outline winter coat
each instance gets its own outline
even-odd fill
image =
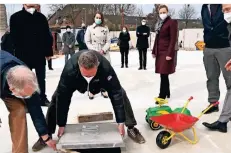
[[[137,38],[137,42],[136,46],[139,50],[139,48],[141,49],[145,49],[149,48],[149,45],[148,38],[150,35],[150,29],[149,27],[145,25],[140,25],[142,26],[137,27],[136,34]],[[143,34],[146,33],[146,35]]]
[[[177,21],[172,19],[169,16],[164,22],[161,28],[159,33],[156,36],[156,37],[152,53],[153,54],[156,56],[155,67],[155,71],[156,73],[165,74],[171,74],[175,72],[176,62],[176,57],[175,59],[176,53],[175,47],[177,40],[178,26]],[[172,60],[166,60],[166,56],[168,56],[172,58]]]
[[[105,54],[103,54],[106,59],[108,59],[109,63],[111,61],[110,59],[109,48],[110,50],[111,39],[108,27],[104,26],[102,26],[96,25],[94,22],[94,24],[88,27],[85,34],[85,41],[87,46],[89,50],[93,50],[99,52],[102,50],[103,50]]]
[[[42,111],[40,104],[40,96],[38,93],[34,93],[31,98],[27,99],[24,99],[25,103],[32,120],[36,130],[39,136],[42,136],[48,134],[47,124],[46,123],[45,118]],[[17,98],[13,96],[12,93],[9,89],[8,82],[7,84],[6,78],[6,74],[9,69],[17,65],[25,65],[25,64],[14,56],[12,55],[7,52],[0,50],[0,67],[1,75],[0,80],[1,84],[0,85],[0,89],[1,99],[10,98]]]
[[[130,34],[129,32],[123,33],[122,31],[119,36],[120,45],[118,46],[121,48],[129,48]]]
[[[62,37],[62,40],[64,44],[63,53],[65,54],[74,53],[75,51],[75,35],[71,32],[65,32]],[[68,46],[71,45],[71,48]]]
[[[50,34],[47,18],[41,13],[36,11],[32,14],[31,14],[24,9],[20,11],[13,14],[10,19],[10,31],[13,44],[15,48],[15,56],[28,65],[26,66],[32,67],[46,65],[46,61],[45,57],[52,56],[53,56],[52,41]]]
[[[209,11],[208,4],[203,4],[201,12],[202,20],[204,28],[204,37],[205,47],[208,48],[223,48],[230,47],[229,40],[229,34],[228,27],[227,29],[228,24],[224,19],[224,14],[222,11],[222,4],[215,4],[217,5],[217,9],[216,13],[213,18],[215,19],[211,20],[210,9]]]
[[[1,41],[1,50],[7,51],[8,52],[12,54],[13,56],[14,54],[14,48],[11,36],[9,32],[7,32],[2,36]]]
[[[87,48],[84,38],[86,31],[86,29],[81,29],[80,31],[79,29],[76,39],[77,41],[79,46],[79,50],[83,50],[87,49]]]
[[[88,88],[93,95],[99,93],[101,88],[105,89],[108,93],[110,99],[114,110],[117,123],[121,123],[125,121],[124,105],[123,102],[122,88],[115,72],[113,68],[107,59],[99,53],[94,51],[94,52],[98,59],[100,64],[99,63],[98,69],[96,74],[90,82],[88,85],[88,83],[81,74],[79,67],[77,63],[80,56],[84,51],[80,51],[75,53],[66,64],[62,72],[60,80],[56,90],[55,97],[57,105],[58,103],[57,110],[57,124],[62,127],[66,125],[68,113],[69,108],[71,100],[73,94],[76,90],[82,93],[88,92]]]

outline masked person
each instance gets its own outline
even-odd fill
[[[94,17],[94,23],[86,29],[85,40],[87,47],[89,50],[93,50],[98,52],[102,55],[110,62],[110,56],[109,51],[111,38],[110,37],[109,29],[108,28],[105,24],[104,21],[104,17],[102,13],[98,12],[97,12]],[[101,89],[101,94],[104,98],[108,98],[108,95],[106,90],[105,89]],[[89,98],[92,99],[94,98],[94,93],[93,95],[90,91],[89,96]]]
[[[15,56],[22,61],[31,69],[35,69],[36,74],[41,92],[41,106],[48,106],[50,102],[47,98],[46,93],[46,80],[45,82],[46,74],[46,59],[49,60],[53,56],[52,41],[49,30],[48,22],[45,16],[41,13],[36,10],[37,4],[24,4],[22,10],[13,14],[10,19],[10,31],[12,40],[15,50]]]
[[[142,25],[138,27],[137,26],[136,34],[137,38],[137,42],[136,46],[139,52],[139,63],[140,65],[139,70],[143,70],[142,69],[146,70],[147,60],[147,50],[149,47],[148,37],[150,36],[150,29],[146,24],[146,18],[143,18],[141,24],[142,22]]]
[[[82,27],[82,29],[78,31],[76,39],[78,43],[79,47],[79,51],[87,49],[87,48],[84,38],[86,31],[86,26],[83,22]]]
[[[204,122],[203,125],[207,127],[209,129],[213,130],[217,130],[221,132],[226,133],[227,131],[227,123],[230,121],[231,117],[231,87],[229,83],[229,86],[227,88],[228,91],[227,91],[223,107],[221,114],[218,120],[213,123],[209,124],[211,123]],[[231,27],[231,4],[223,4],[223,8],[222,9],[224,13],[224,18],[225,22],[229,24],[230,27],[229,28]],[[231,58],[226,64],[224,68],[222,66],[222,69],[227,69],[223,71],[228,71],[224,74],[228,73],[229,75],[230,76],[226,76],[230,78],[231,64],[231,63]],[[228,50],[231,52],[231,49]]]
[[[75,52],[75,35],[71,32],[71,28],[70,26],[66,26],[66,32],[63,34],[62,39],[62,40],[64,44],[63,52],[65,55],[65,62],[66,64],[69,58],[69,54],[71,56],[73,56],[73,55]]]
[[[84,50],[74,54],[71,58],[66,64],[64,68],[57,88],[55,92],[52,97],[52,103],[47,112],[47,122],[49,129],[50,134],[55,133],[56,125],[57,123],[59,127],[58,136],[62,136],[66,125],[68,112],[72,97],[73,93],[77,90],[81,93],[90,92],[95,93],[99,93],[101,88],[103,88],[107,90],[110,99],[113,107],[120,134],[124,136],[124,124],[128,127],[127,132],[129,137],[139,144],[144,143],[145,141],[139,130],[135,127],[137,123],[136,122],[130,102],[125,91],[120,84],[120,83],[114,70],[108,60],[102,56],[99,52],[93,51]],[[45,145],[39,141],[33,147],[41,149]]]
[[[1,83],[0,90],[1,98],[4,102],[9,112],[9,125],[11,134],[12,144],[12,153],[28,153],[28,136],[26,114],[26,107],[30,115],[36,130],[42,141],[50,147],[56,150],[56,142],[52,140],[50,136],[48,135],[48,131],[46,123],[40,104],[39,86],[35,74],[21,61],[12,55],[7,52],[0,50],[0,57]]]
[[[204,55],[203,60],[207,78],[208,101],[211,104],[216,102],[220,100],[219,78],[221,72],[222,70],[223,78],[224,78],[227,90],[231,89],[231,82],[230,75],[231,77],[231,72],[225,70],[225,65],[227,62],[231,57],[231,49],[229,41],[229,32],[227,27],[228,25],[224,18],[224,14],[222,11],[222,4],[203,4],[201,12],[202,15],[202,19],[204,27],[204,36],[205,48],[203,52]],[[210,109],[205,113],[207,114],[220,111],[219,110],[219,106],[215,106]]]

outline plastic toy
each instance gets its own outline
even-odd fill
[[[151,117],[156,116],[160,116],[160,115],[172,113],[172,109],[169,106],[163,105],[169,102],[166,99],[156,98],[155,99],[159,106],[153,107],[148,108],[146,111],[147,114],[146,115],[145,119],[146,121],[149,125],[152,130],[158,130],[162,127],[159,124],[154,121],[150,120]]]
[[[195,128],[193,127],[196,122],[198,121],[201,116],[211,108],[219,104],[219,102],[212,104],[206,109],[197,117],[192,116],[190,115],[184,114],[184,110],[185,111],[188,104],[193,98],[194,97],[190,97],[184,107],[181,113],[173,113],[159,116],[155,116],[151,117],[151,120],[158,123],[165,128],[165,131],[161,131],[157,136],[156,141],[156,143],[159,148],[163,149],[167,148],[170,144],[173,137],[178,134],[180,135],[191,144],[196,144],[198,141]],[[194,136],[194,140],[192,140],[187,137],[182,132],[188,129],[192,129],[193,134]]]

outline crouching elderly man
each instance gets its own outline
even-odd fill
[[[65,127],[67,120],[68,113],[71,100],[74,91],[77,90],[81,93],[89,92],[95,94],[99,93],[101,88],[105,89],[107,91],[113,107],[120,134],[124,136],[124,122],[128,128],[127,132],[129,137],[138,143],[144,143],[145,141],[143,137],[137,128],[135,128],[136,122],[130,102],[124,89],[122,88],[115,72],[108,60],[99,53],[94,51],[83,50],[76,53],[69,59],[64,68],[57,88],[52,98],[52,101],[47,113],[47,122],[50,134],[55,133],[56,125],[57,123],[59,127],[58,136],[62,136],[64,132]],[[33,150],[41,149],[46,146],[39,141],[37,141],[34,146]]]
[[[0,50],[0,55],[1,85],[0,90],[1,98],[4,102],[9,112],[9,125],[11,134],[12,144],[13,144],[12,149],[12,153],[28,153],[28,140],[27,131],[26,110],[26,106],[31,117],[37,132],[45,144],[46,144],[50,147],[56,150],[56,142],[48,135],[48,131],[46,123],[40,104],[39,89],[37,80],[35,74],[28,68],[18,59],[7,52]]]

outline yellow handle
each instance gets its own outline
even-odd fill
[[[180,112],[183,113],[187,107],[189,103],[193,98],[192,95],[187,101],[185,105],[184,106],[183,110]]]

